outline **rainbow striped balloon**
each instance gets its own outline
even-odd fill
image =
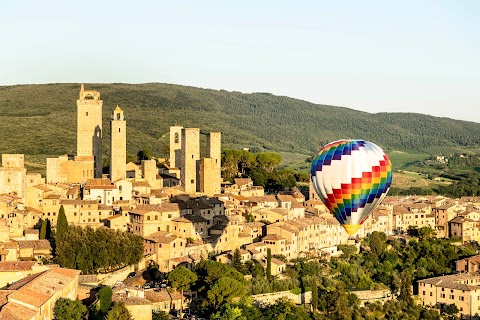
[[[387,193],[392,181],[392,168],[390,160],[381,148],[372,142],[361,140],[339,140],[327,144],[319,151],[312,164],[310,175],[315,191],[349,235],[354,235],[368,216],[383,199]]]

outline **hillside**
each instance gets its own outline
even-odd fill
[[[108,153],[110,113],[118,103],[124,110],[127,123],[128,136],[127,148],[130,155],[142,149],[150,149],[157,155],[164,155],[168,141],[168,127],[176,123],[185,126],[200,127],[202,132],[219,131],[223,132],[223,148],[239,148],[248,147],[257,150],[271,150],[282,152],[311,155],[327,142],[342,138],[362,138],[372,141],[389,150],[401,150],[420,153],[439,154],[480,150],[480,124],[418,114],[388,113],[371,114],[341,107],[314,104],[305,101],[263,93],[247,94],[157,83],[143,84],[85,84],[85,88],[100,91],[103,100],[104,152]],[[44,85],[24,85],[0,87],[0,153],[17,153],[51,155],[76,152],[76,105],[80,84],[48,84]]]

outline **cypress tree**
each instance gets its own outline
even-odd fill
[[[46,222],[45,239],[50,239],[51,237],[52,232],[51,231],[51,222],[47,217]]]
[[[68,222],[65,213],[63,205],[61,205],[60,208],[57,221],[56,230],[56,236],[57,240],[62,240],[63,236],[64,237],[68,230]]]
[[[99,290],[98,295],[99,293],[100,307],[100,311],[105,314],[108,312],[112,303],[112,289],[108,286],[104,286]]]
[[[243,265],[241,261],[241,254],[239,249],[237,248],[234,252],[234,254],[232,260],[232,266],[238,271],[242,273],[243,273]]]
[[[312,299],[311,303],[313,311],[314,312],[316,312],[318,307],[318,291],[317,282],[314,280],[312,284]]]
[[[39,238],[43,240],[44,239],[46,239],[46,231],[47,225],[46,220],[41,219],[43,220],[41,220],[41,225],[39,233]]]
[[[271,254],[271,250],[269,247],[267,250],[267,257],[266,268],[267,280],[270,281],[271,281],[272,277],[271,270],[271,258],[272,258]]]

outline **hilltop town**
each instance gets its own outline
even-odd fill
[[[147,282],[141,273],[154,265],[163,276],[182,266],[191,269],[209,259],[228,265],[257,266],[268,276],[283,279],[291,261],[330,260],[343,254],[341,249],[353,246],[360,251],[361,241],[375,233],[382,233],[393,239],[407,241],[414,230],[432,230],[437,238],[455,238],[461,243],[480,241],[480,197],[453,199],[441,196],[423,196],[387,197],[367,219],[352,240],[315,194],[303,195],[297,187],[274,194],[267,193],[262,186],[255,186],[250,178],[236,178],[231,183],[222,179],[222,159],[221,132],[202,133],[200,128],[186,128],[176,125],[170,127],[169,159],[142,159],[139,163],[127,162],[126,139],[128,132],[128,116],[119,105],[111,109],[110,132],[110,156],[107,171],[102,158],[103,104],[99,91],[85,89],[82,84],[77,102],[77,155],[64,155],[46,160],[46,177],[27,171],[23,154],[3,154],[0,170],[0,288],[0,319],[53,319],[55,303],[62,298],[95,302],[98,285],[113,286],[112,301],[122,301],[134,319],[152,319],[152,315],[161,311],[168,315],[175,309],[181,315],[195,299],[193,291],[184,290],[167,282]],[[57,235],[61,211],[70,227],[97,230],[109,229],[118,233],[127,232],[142,238],[143,252],[138,262],[118,269],[87,273],[80,269],[66,268],[55,259],[61,248],[42,232],[42,225],[47,225]],[[421,306],[456,304],[463,315],[474,316],[480,309],[480,277],[477,273],[479,256],[457,261],[457,274],[419,280],[417,298]],[[254,301],[265,303],[263,296]]]

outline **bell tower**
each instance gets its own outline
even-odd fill
[[[93,90],[85,90],[82,83],[77,104],[77,157],[94,157],[94,176],[99,179],[102,175],[102,112],[103,102],[100,98],[100,92]]]
[[[117,105],[116,109],[113,112],[110,124],[111,124],[111,138],[110,145],[111,149],[110,164],[110,178],[112,182],[117,180],[126,178],[126,122],[124,119],[124,114],[122,109]]]

